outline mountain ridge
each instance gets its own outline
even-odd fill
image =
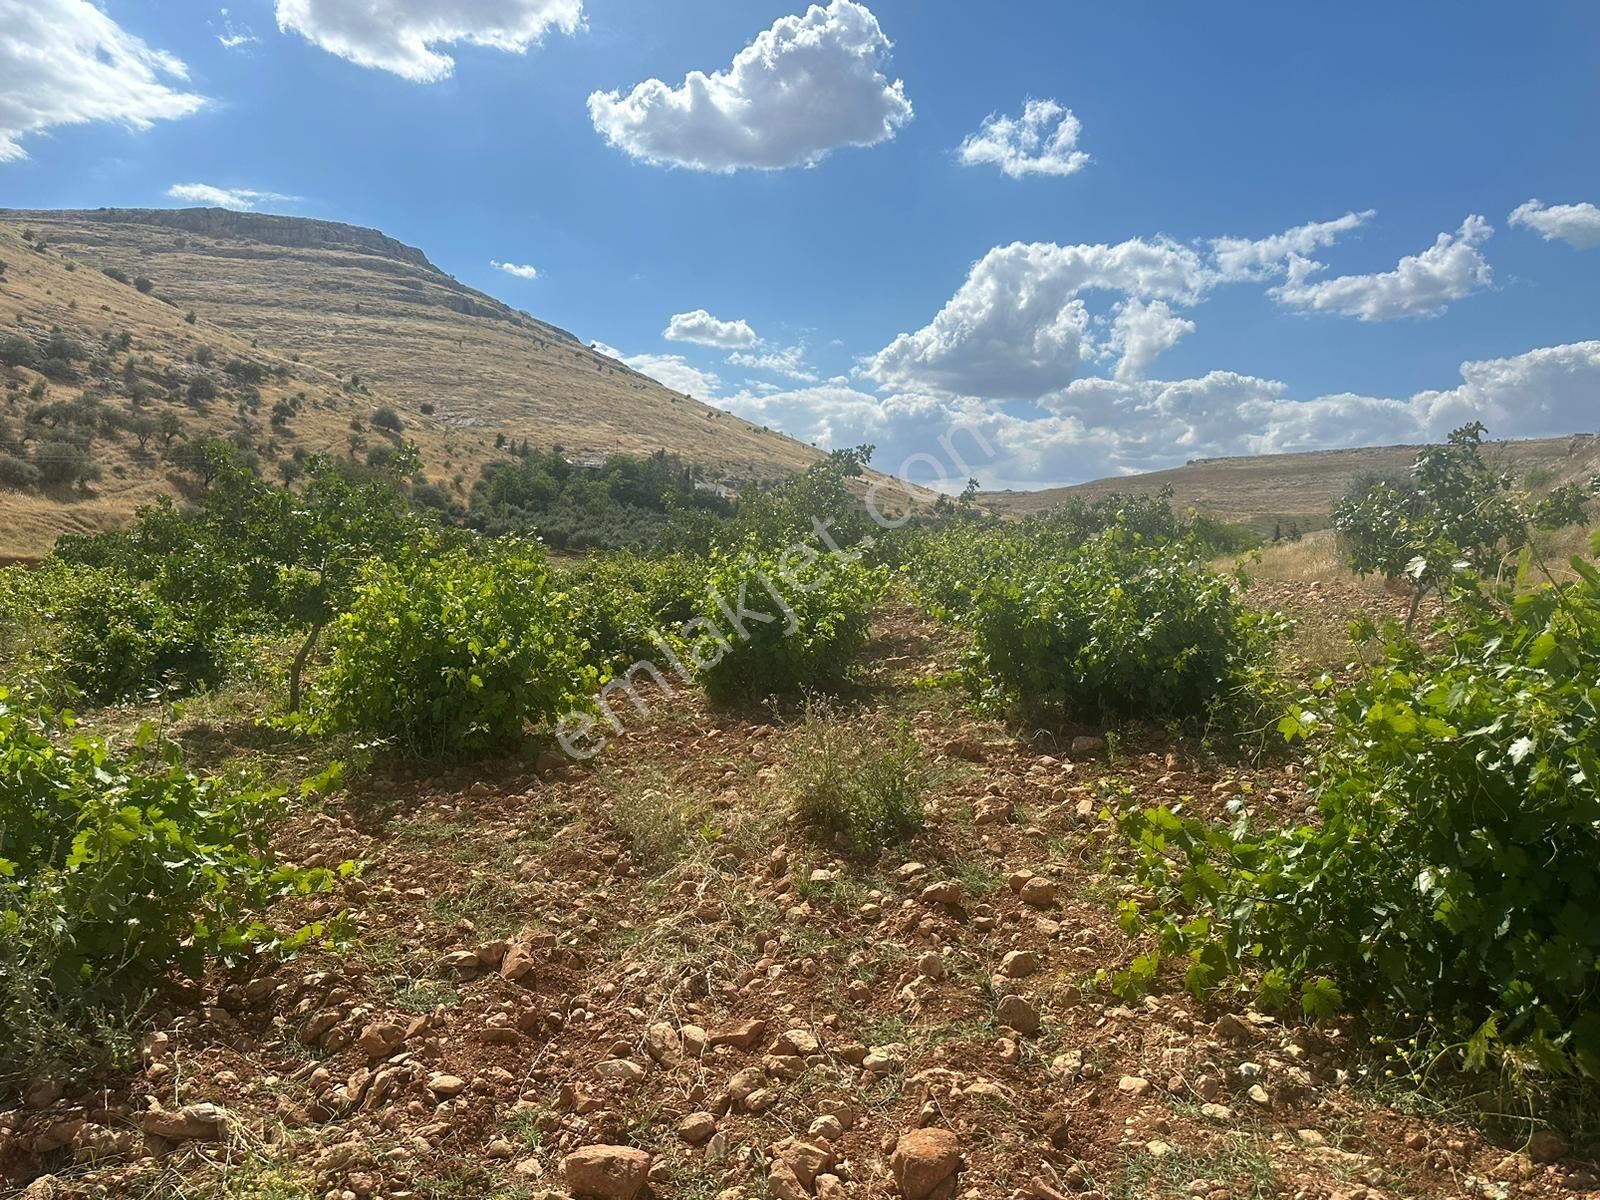
[[[372,229],[303,218],[212,209],[108,209],[0,211],[0,333],[43,351],[57,331],[82,344],[86,356],[54,379],[33,368],[1,366],[0,439],[28,452],[60,431],[34,420],[51,406],[89,397],[106,419],[89,437],[100,480],[51,492],[0,487],[0,555],[37,556],[64,532],[93,532],[125,523],[139,504],[182,491],[183,480],[164,455],[132,446],[127,427],[136,418],[181,418],[185,437],[228,437],[250,444],[270,471],[302,452],[366,454],[380,434],[367,424],[378,409],[393,408],[421,450],[428,480],[462,500],[484,465],[504,456],[505,442],[564,447],[585,458],[668,451],[703,469],[707,483],[726,489],[773,481],[819,460],[821,451],[669,388],[580,341],[573,334],[460,283],[431,263],[424,252]],[[224,367],[240,364],[257,379],[247,384],[228,376]],[[296,406],[292,418],[269,420],[282,404]]]

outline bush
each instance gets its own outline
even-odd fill
[[[370,419],[373,427],[395,433],[403,432],[405,426],[403,420],[392,407],[384,407],[375,411]]]
[[[81,343],[57,330],[52,333],[41,354],[41,358],[63,360],[69,363],[85,359],[87,355]]]
[[[196,975],[209,957],[235,958],[271,939],[268,929],[253,919],[257,910],[278,895],[326,887],[330,874],[273,867],[266,850],[269,827],[281,810],[280,796],[232,789],[215,779],[201,779],[179,768],[177,748],[160,742],[148,727],[140,731],[132,757],[119,759],[100,741],[74,733],[71,720],[0,688],[0,873],[0,1079],[32,1077],[81,1057],[103,1058],[113,1014],[137,1009],[143,991],[176,965]]]
[[[787,753],[786,778],[794,814],[803,824],[842,838],[858,852],[874,852],[915,835],[926,826],[923,805],[927,768],[918,741],[907,723],[885,729],[864,727],[861,722],[811,705]]]
[[[704,609],[705,560],[683,554],[651,558],[624,551],[588,560],[567,574],[564,585],[576,604],[578,635],[588,643],[591,662],[620,669],[639,661],[658,659],[662,653],[651,634],[669,635]]]
[[[1600,774],[1600,725],[1594,721],[1595,680],[1600,677],[1600,571],[1579,560],[1577,582],[1522,595],[1507,604],[1478,595],[1456,607],[1441,624],[1449,649],[1435,662],[1403,637],[1391,642],[1385,659],[1356,688],[1310,701],[1283,723],[1288,735],[1328,732],[1316,787],[1319,820],[1279,829],[1254,830],[1243,820],[1221,827],[1161,809],[1129,810],[1120,823],[1142,852],[1142,876],[1159,903],[1151,914],[1168,952],[1186,957],[1190,987],[1204,993],[1234,976],[1257,977],[1268,1000],[1280,1003],[1298,994],[1309,1013],[1345,1008],[1376,1014],[1427,1014],[1442,1043],[1465,1047],[1464,1064],[1472,1068],[1506,1060],[1562,1073],[1600,1074],[1600,924],[1593,919],[1600,840],[1594,781]]]
[[[978,591],[968,622],[975,636],[968,666],[988,702],[1092,722],[1147,718],[1228,723],[1247,710],[1261,679],[1267,648],[1280,623],[1242,607],[1228,580],[1204,568],[1185,544],[1153,545],[1118,527],[1087,542],[1078,552],[1037,574],[1030,570],[993,576]]]
[[[0,339],[0,364],[10,367],[32,367],[38,360],[38,352],[33,342],[26,337],[11,335]]]
[[[426,757],[462,757],[503,749],[520,737],[525,724],[550,721],[580,707],[598,685],[598,673],[581,662],[582,646],[570,634],[576,616],[569,597],[553,588],[543,560],[524,551],[497,548],[485,559],[454,551],[421,563],[371,562],[349,610],[331,627],[332,662],[318,683],[311,727],[327,732],[345,730],[388,740],[401,754]]]
[[[852,659],[867,640],[871,608],[882,595],[887,580],[881,569],[870,569],[845,556],[756,550],[753,545],[741,551],[713,554],[706,582],[717,632],[702,628],[693,639],[691,653],[707,691],[716,700],[752,700],[769,695],[838,684],[846,679]]]
[[[182,612],[159,597],[153,589],[113,568],[58,565],[46,566],[29,581],[34,601],[49,616],[54,633],[49,652],[52,666],[91,701],[110,702],[166,690],[187,691],[219,681],[224,663],[220,635],[192,610]]]
[[[99,469],[92,463],[86,450],[75,443],[56,440],[44,442],[34,451],[34,463],[42,483],[46,485],[70,485],[93,481],[99,478]]]
[[[41,473],[34,465],[20,458],[7,454],[0,454],[0,486],[16,489],[26,489],[36,486],[40,481]]]

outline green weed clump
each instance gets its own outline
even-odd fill
[[[920,745],[906,723],[885,728],[865,725],[865,720],[812,704],[787,750],[786,781],[794,816],[805,826],[844,838],[857,852],[871,853],[908,839],[925,828],[924,797],[927,785],[927,767]]]

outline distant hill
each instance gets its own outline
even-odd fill
[[[1008,490],[980,493],[979,502],[992,511],[1020,516],[1049,510],[1071,497],[1091,499],[1114,492],[1152,494],[1170,485],[1175,504],[1270,534],[1276,525],[1310,531],[1331,525],[1330,508],[1359,479],[1372,476],[1405,476],[1420,446],[1403,445],[1258,456],[1200,459],[1175,469],[1102,479],[1071,486],[1026,492]],[[1600,435],[1582,434],[1552,439],[1493,442],[1486,447],[1486,456],[1534,488],[1583,479],[1600,472]]]
[[[0,556],[41,554],[61,532],[98,530],[124,523],[136,506],[182,485],[155,438],[141,451],[129,429],[135,418],[180,417],[185,437],[234,436],[255,446],[267,474],[297,451],[365,454],[350,438],[371,444],[385,440],[370,418],[379,408],[393,408],[422,452],[428,477],[461,496],[496,452],[497,435],[546,447],[556,443],[588,462],[615,452],[671,451],[702,467],[707,482],[727,488],[780,478],[818,459],[815,449],[676,392],[589,348],[569,333],[468,287],[435,268],[423,252],[375,231],[324,221],[213,209],[100,211],[0,211],[0,340],[22,338],[43,354],[55,329],[80,345],[83,359],[47,370],[0,366],[0,453],[30,449],[70,428],[28,422],[29,410],[90,395],[101,422],[89,454],[102,477],[85,488],[9,489],[0,480]],[[299,408],[275,427],[271,417],[279,401]]]

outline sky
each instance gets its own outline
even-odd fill
[[[175,0],[0,0],[0,207],[227,206],[365,224],[423,249],[441,269],[613,353],[671,386],[825,448],[873,442],[880,469],[960,486],[928,462],[953,442],[984,487],[1037,487],[1176,465],[1194,457],[1420,441],[1481,419],[1495,436],[1542,436],[1600,429],[1600,7],[1588,0],[1412,5],[1356,0],[1336,7],[1258,3],[931,3],[927,0],[676,0],[237,0],[228,6]]]

